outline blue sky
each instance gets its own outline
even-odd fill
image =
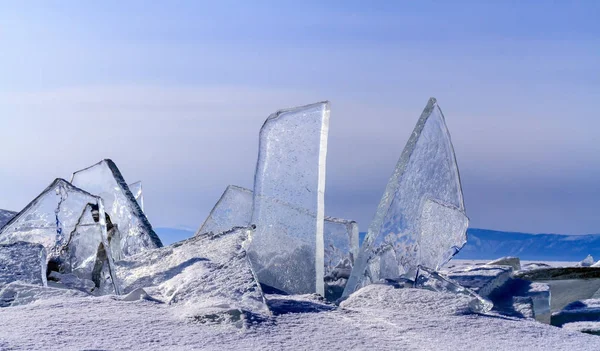
[[[600,99],[600,4],[595,1],[565,2],[519,1],[453,2],[431,1],[409,2],[208,2],[194,1],[151,2],[0,1],[0,124],[2,133],[0,159],[0,208],[19,210],[56,177],[69,178],[71,173],[105,158],[113,158],[129,181],[144,180],[146,212],[154,226],[198,227],[228,183],[251,188],[258,143],[258,131],[266,117],[277,109],[329,99],[332,105],[327,173],[326,214],[357,220],[363,231],[368,227],[390,174],[427,99],[435,95],[446,116],[459,162],[468,214],[474,227],[533,232],[600,233],[600,125],[596,104]]]

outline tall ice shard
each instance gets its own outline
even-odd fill
[[[118,228],[120,251],[126,257],[150,249],[162,247],[162,243],[149,222],[114,162],[106,159],[94,165],[74,173],[72,179],[73,184],[102,198],[108,215],[112,223]]]
[[[459,173],[449,132],[446,126],[444,117],[435,99],[431,97],[401,155],[384,193],[359,254],[344,293],[345,297],[364,285],[383,279],[396,279],[403,276],[414,280],[418,266],[437,269],[447,262],[466,243],[466,229],[469,221],[466,216]]]
[[[255,177],[252,222],[257,227],[248,251],[248,255],[260,283],[292,294],[317,293],[324,295],[324,241],[323,237],[325,174],[329,117],[329,102],[321,102],[315,104],[279,111],[268,117],[260,131],[259,152]]]

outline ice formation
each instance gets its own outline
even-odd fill
[[[252,212],[253,192],[251,190],[233,185],[229,185],[213,208],[208,216],[196,233],[198,235],[211,232],[215,234],[229,230],[234,227],[241,227],[248,226],[251,220]]]
[[[94,165],[74,173],[72,179],[74,185],[99,196],[103,199],[106,211],[119,234],[119,252],[126,256],[132,255],[150,249],[162,247],[162,243],[150,224],[124,179],[114,162],[106,159]]]
[[[403,276],[413,279],[418,266],[422,265],[436,270],[447,262],[466,242],[466,229],[468,222],[465,211],[459,173],[450,136],[442,113],[435,99],[431,97],[403,151],[388,184],[360,251],[344,293],[347,296],[362,286],[384,279],[396,279]]]
[[[464,287],[457,282],[438,273],[426,267],[418,267],[416,278],[414,283],[414,287],[424,289],[440,292],[450,293],[460,295],[464,295],[472,298],[469,306],[473,312],[480,313],[488,313],[494,306],[492,302],[482,297],[470,289]]]
[[[65,273],[73,273],[82,279],[95,280],[98,287],[102,283],[112,287],[104,293],[118,292],[112,285],[113,279],[112,263],[114,255],[110,254],[99,258],[98,253],[103,251],[112,253],[110,239],[107,232],[105,215],[102,199],[76,187],[62,179],[57,179],[0,230],[0,243],[7,244],[22,241],[41,244],[46,249],[49,268]],[[93,208],[99,214],[94,219]]]
[[[144,200],[143,196],[142,183],[141,181],[138,181],[128,185],[129,188],[140,207],[143,212],[144,210]]]
[[[485,298],[489,297],[496,289],[500,288],[512,277],[513,271],[512,267],[508,266],[489,266],[485,265],[452,270],[446,276],[464,287],[468,288]]]
[[[521,270],[521,262],[519,257],[514,257],[506,256],[508,257],[503,257],[492,261],[487,263],[486,265],[492,266],[496,265],[503,266],[508,266],[512,267],[514,271],[518,271]]]
[[[0,209],[0,229],[17,214],[16,212]]]
[[[307,293],[318,293],[324,296],[324,251],[323,242],[325,174],[329,117],[329,102],[322,102],[306,106],[279,111],[268,117],[260,131],[259,152],[255,175],[252,223],[256,228],[248,253],[255,271],[261,283],[288,293],[300,294]]]
[[[592,256],[588,254],[588,255],[585,259],[578,263],[577,264],[576,266],[583,267],[589,267],[594,265],[595,263],[593,256]]]
[[[236,317],[247,318],[258,315],[270,315],[259,285],[254,276],[246,256],[245,248],[251,228],[235,228],[227,232],[216,234],[208,233],[165,247],[144,252],[116,263],[118,275],[124,294],[142,288],[155,298],[179,307],[185,317],[204,322],[210,322],[210,318],[227,319]]]
[[[11,244],[0,244],[0,288],[12,282],[19,282],[29,284],[47,286],[46,273],[46,249],[40,244],[36,244],[24,242],[16,242]]]

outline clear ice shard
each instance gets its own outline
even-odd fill
[[[292,294],[316,293],[324,295],[324,241],[323,237],[325,174],[330,109],[328,101],[315,104],[279,111],[268,117],[260,131],[258,160],[255,175],[252,221],[256,228],[248,253],[249,258],[261,284]]]
[[[251,190],[233,185],[229,185],[213,208],[208,216],[196,233],[198,235],[211,232],[215,234],[229,230],[234,227],[244,227],[249,225],[252,214],[253,192]]]
[[[126,256],[129,256],[150,249],[162,247],[162,243],[149,222],[114,162],[106,159],[94,165],[74,173],[72,179],[72,184],[101,197],[106,208],[106,212],[119,233],[119,247],[114,249]]]
[[[40,244],[30,243],[21,241],[10,244],[0,244],[0,289],[7,284],[18,281],[22,283],[43,286],[47,286],[46,273],[46,249]]]
[[[469,222],[466,216],[459,173],[451,140],[443,115],[435,99],[431,98],[423,112],[401,155],[384,193],[359,254],[343,295],[347,296],[359,288],[374,282],[386,279],[394,280],[402,277],[413,279],[418,266],[423,265],[438,269],[451,258],[466,242],[466,228]]]
[[[0,229],[7,223],[17,214],[16,212],[0,209]]]
[[[488,313],[494,306],[492,302],[478,295],[478,294],[471,290],[462,286],[456,282],[426,267],[418,267],[414,287],[424,289],[435,291],[468,296],[472,298],[469,306],[472,311],[478,313]]]
[[[114,280],[113,271],[113,255],[107,255],[98,262],[98,252],[111,250],[110,241],[106,227],[104,208],[101,198],[76,187],[62,179],[56,179],[39,195],[0,230],[0,244],[9,244],[21,241],[40,244],[46,249],[47,255],[48,267],[62,273],[72,273],[83,279],[93,280],[95,265],[97,269],[95,275],[98,281],[108,281],[112,292],[118,293],[118,289],[111,286]],[[92,210],[97,211],[97,216],[95,220]]]
[[[144,211],[144,200],[143,195],[142,184],[141,180],[133,183],[129,184],[129,187],[135,199],[138,203],[142,211]]]
[[[341,285],[342,290],[353,266],[359,247],[358,226],[355,221],[329,217],[325,217],[324,222],[324,268],[325,284],[335,285],[335,290]],[[239,186],[229,185],[204,222],[196,233],[196,236],[207,233],[220,233],[235,227],[244,227],[250,224],[252,212],[253,191]],[[281,202],[277,202],[273,205],[288,206]],[[339,279],[345,279],[341,283]]]

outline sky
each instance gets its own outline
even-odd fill
[[[357,220],[361,231],[366,231],[406,141],[429,97],[436,97],[446,117],[460,169],[466,208],[472,227],[511,231],[579,234],[600,232],[600,117],[596,104],[600,99],[600,1],[458,1],[381,2],[347,1],[251,1],[108,1],[96,2],[62,1],[0,1],[0,208],[19,211],[56,177],[70,179],[71,173],[109,157],[116,162],[128,182],[143,180],[146,213],[154,227],[198,228],[228,183],[252,188],[258,149],[258,132],[267,116],[278,109],[331,100],[325,203],[326,215]]]

